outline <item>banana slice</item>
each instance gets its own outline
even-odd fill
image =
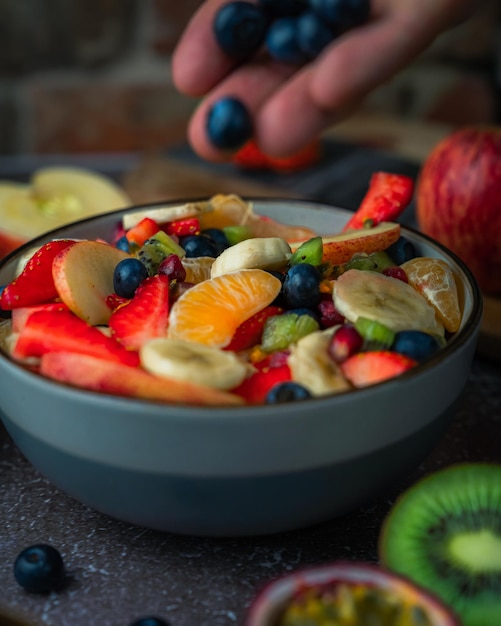
[[[332,336],[338,326],[313,332],[300,339],[297,343],[291,346],[288,361],[293,380],[304,386],[315,396],[320,396],[347,390],[351,388],[338,366],[329,356],[327,350]]]
[[[403,330],[419,330],[444,336],[444,327],[437,319],[434,308],[410,285],[400,280],[376,272],[352,269],[342,274],[335,282],[333,289],[333,299],[336,309],[348,320],[353,323],[360,317],[368,318],[379,322],[396,332]]]
[[[226,249],[216,259],[211,268],[211,278],[242,269],[279,269],[285,266],[292,255],[291,249],[288,243],[280,237],[267,237],[265,238],[253,238],[242,241]]]
[[[125,230],[127,230],[138,224],[141,220],[147,217],[153,219],[159,223],[163,223],[191,217],[197,217],[201,214],[215,210],[209,201],[200,201],[171,206],[157,207],[150,209],[131,212],[124,215],[122,219],[122,224]]]
[[[145,343],[140,351],[140,360],[144,369],[156,375],[168,377],[222,390],[229,390],[239,385],[248,374],[250,366],[242,360],[233,352],[221,350],[197,343],[168,338],[156,338]]]

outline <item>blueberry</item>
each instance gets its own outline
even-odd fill
[[[217,257],[219,253],[217,245],[210,239],[201,235],[188,235],[190,236],[180,237],[179,242],[180,246],[185,250],[187,258],[192,258],[204,256],[213,257],[213,258]]]
[[[321,298],[320,288],[321,276],[320,272],[312,265],[305,263],[300,263],[290,268],[286,275],[282,290],[284,300],[288,308],[294,309],[303,307],[315,309],[319,305]]]
[[[420,362],[430,357],[441,348],[439,340],[435,337],[425,332],[414,330],[407,330],[396,333],[391,349],[396,352],[400,353]]]
[[[414,244],[409,240],[403,236],[400,236],[398,240],[387,248],[386,252],[396,265],[401,265],[407,261],[416,257],[417,253]]]
[[[252,55],[260,46],[263,42],[268,24],[268,18],[264,10],[260,7],[245,1],[238,0],[223,5],[216,14],[213,25],[214,34],[219,45],[228,56],[240,60]]]
[[[37,544],[24,549],[17,557],[14,564],[14,576],[20,586],[30,593],[47,593],[51,591],[56,590],[62,586],[66,579],[64,564],[61,556],[58,550],[51,546],[46,544]]]
[[[210,140],[214,146],[221,149],[236,150],[252,137],[253,131],[253,126],[251,117],[245,105],[239,100],[233,97],[225,97],[215,102],[209,112],[207,118],[207,133]]]
[[[300,50],[310,59],[315,59],[322,51],[326,47],[333,41],[336,35],[334,29],[330,27],[313,11],[306,11],[297,18],[297,40]]]
[[[291,16],[298,15],[306,9],[307,5],[306,0],[258,0],[257,5],[261,7],[270,17],[275,18],[286,16]]]
[[[230,243],[227,237],[222,229],[214,228],[208,228],[201,231],[200,235],[207,237],[214,243],[215,243],[219,252],[220,253],[229,247],[230,247]]]
[[[348,29],[367,21],[370,14],[370,0],[309,0],[310,7],[323,19],[332,26],[338,27],[342,30]]]
[[[10,318],[12,314],[10,310],[5,310],[0,307],[0,318],[4,319],[8,319]],[[5,288],[5,286],[0,286],[0,298],[2,293]]]
[[[161,618],[153,616],[148,616],[136,620],[129,626],[169,626],[169,622],[166,621]]]
[[[125,252],[128,253],[130,252],[130,243],[125,235],[121,237],[116,241],[115,246],[116,248]]]
[[[279,61],[284,63],[299,64],[305,62],[307,58],[300,48],[298,41],[298,18],[293,16],[279,18],[272,23],[268,29],[265,41],[266,47],[270,56]]]
[[[265,404],[271,404],[284,403],[293,401],[304,400],[312,397],[311,393],[304,386],[292,381],[286,381],[288,382],[279,383],[271,388],[265,398]]]
[[[113,278],[113,282],[115,293],[121,297],[132,298],[137,288],[144,279],[148,277],[148,271],[145,265],[139,260],[135,258],[126,258],[119,262],[115,268]]]

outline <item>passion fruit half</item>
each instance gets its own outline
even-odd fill
[[[297,570],[274,581],[265,587],[252,603],[244,626],[358,626],[371,624],[385,626],[461,626],[460,621],[449,608],[429,592],[416,585],[406,578],[374,564],[338,561],[333,563]]]

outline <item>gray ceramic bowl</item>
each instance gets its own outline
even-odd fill
[[[90,507],[124,521],[164,531],[211,536],[238,536],[270,533],[308,526],[351,511],[417,466],[434,445],[448,422],[469,376],[481,315],[481,295],[470,273],[462,263],[437,244],[416,232],[402,229],[424,255],[447,259],[461,283],[464,311],[461,329],[438,356],[397,379],[360,390],[286,405],[231,408],[197,408],[131,400],[62,386],[30,372],[0,353],[0,406],[5,427],[27,459],[59,488]],[[254,202],[256,212],[293,224],[307,225],[324,234],[339,231],[351,213],[314,203],[275,200]],[[90,238],[111,237],[123,211],[92,218],[60,229],[30,243],[40,244],[55,237]],[[23,247],[0,263],[0,285],[10,281]]]

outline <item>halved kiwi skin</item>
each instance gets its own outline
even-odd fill
[[[379,553],[382,564],[431,590],[457,611],[466,626],[493,626],[501,623],[501,465],[481,463],[466,463],[454,465],[425,477],[405,492],[394,504],[382,526],[379,542]]]

